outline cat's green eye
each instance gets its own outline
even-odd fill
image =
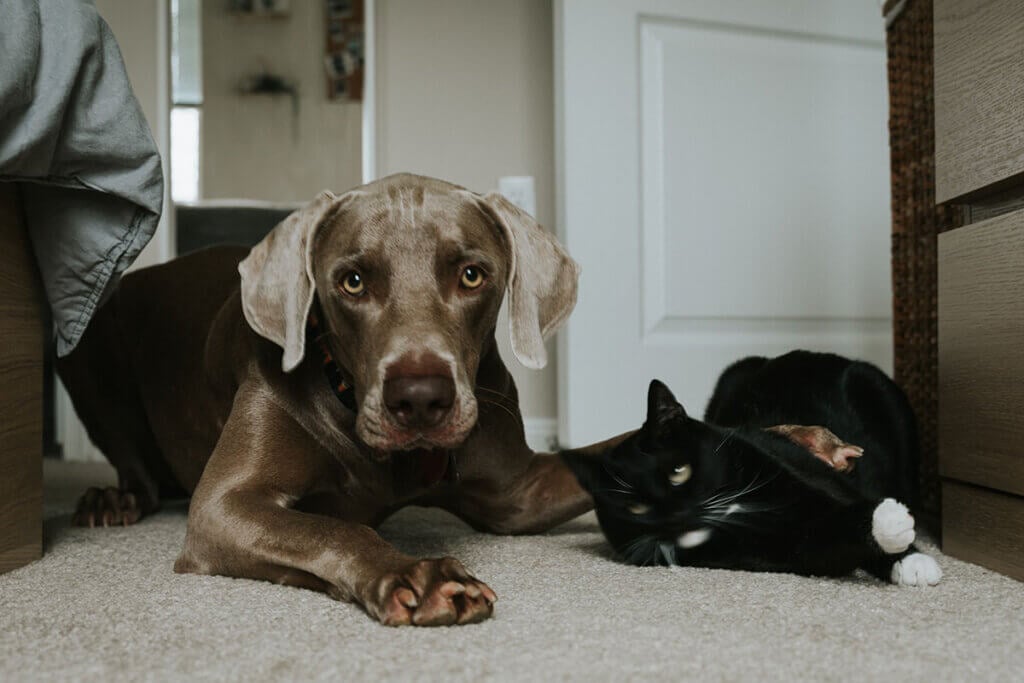
[[[642,503],[635,503],[628,506],[628,511],[632,514],[637,515],[641,515],[645,514],[651,510],[650,506]]]
[[[673,471],[669,476],[669,480],[673,486],[678,486],[688,481],[692,473],[691,465],[686,464],[675,467]]]

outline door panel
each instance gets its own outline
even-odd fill
[[[701,415],[718,373],[731,361],[750,354],[774,355],[796,347],[837,351],[891,367],[887,116],[884,27],[876,4],[787,2],[725,3],[632,1],[607,4],[565,1],[556,8],[560,201],[560,220],[568,249],[583,267],[579,304],[560,340],[560,438],[565,445],[582,445],[640,425],[646,384],[653,376],[667,381],[691,414]]]

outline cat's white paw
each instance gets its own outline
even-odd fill
[[[891,573],[891,581],[895,584],[903,586],[919,586],[936,585],[942,579],[942,572],[936,561],[931,557],[922,553],[913,553],[894,563]]]
[[[872,525],[872,536],[886,554],[896,554],[906,551],[915,538],[914,519],[910,514],[906,506],[891,498],[887,498],[880,503],[873,512]]]

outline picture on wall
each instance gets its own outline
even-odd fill
[[[365,8],[363,0],[325,0],[325,55],[324,59],[326,74],[328,99],[339,101],[361,101],[362,97],[365,62]]]

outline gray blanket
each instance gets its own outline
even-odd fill
[[[163,179],[158,151],[128,81],[120,51],[110,30],[91,3],[81,0],[0,0],[0,181],[20,182],[26,222],[55,322],[58,355],[66,355],[74,348],[104,294],[115,285],[120,274],[131,264],[155,232],[163,204]]]

